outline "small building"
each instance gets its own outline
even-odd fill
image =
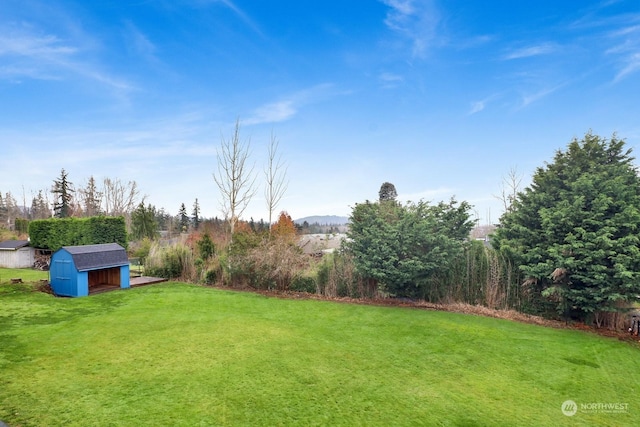
[[[9,241],[0,242],[0,267],[9,268],[29,268],[33,266],[35,261],[35,249],[31,247],[28,240],[7,240]]]
[[[92,293],[115,288],[130,288],[130,274],[129,261],[125,249],[117,243],[77,246],[65,246],[53,253],[50,266],[50,282],[53,292],[57,295],[75,297],[86,296]]]

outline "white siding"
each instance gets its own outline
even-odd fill
[[[0,250],[0,267],[9,268],[29,268],[33,266],[35,261],[35,250],[29,247],[25,247],[17,250]]]

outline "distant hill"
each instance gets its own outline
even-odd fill
[[[331,215],[327,215],[323,216],[310,216],[294,220],[294,223],[302,225],[305,221],[309,224],[330,225],[343,225],[347,224],[349,220],[348,217],[339,216]]]

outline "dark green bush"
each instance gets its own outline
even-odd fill
[[[207,260],[213,256],[215,252],[215,246],[211,238],[208,234],[204,234],[201,239],[197,241],[197,245],[200,255],[203,260]]]
[[[305,276],[297,276],[293,278],[290,287],[291,291],[299,292],[316,293],[316,282],[313,277]]]
[[[204,278],[204,280],[207,285],[211,285],[216,283],[218,279],[219,273],[218,275],[219,271],[218,269],[210,269],[206,271]]]
[[[126,248],[128,243],[124,217],[108,217],[100,216],[85,218],[54,218],[30,221],[28,228],[31,245],[38,248],[55,251],[64,246],[68,246],[111,243],[117,243]]]

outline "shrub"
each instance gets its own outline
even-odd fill
[[[316,293],[317,290],[316,281],[313,277],[309,276],[299,275],[295,277],[291,282],[290,289],[291,291],[311,293]]]
[[[257,289],[280,290],[289,290],[293,280],[307,268],[309,262],[307,256],[303,254],[299,247],[295,244],[279,238],[270,239],[266,237],[256,241],[256,235],[248,237],[243,235],[243,239],[234,240],[232,247],[228,254],[220,259],[227,275],[225,280],[232,286],[249,286]]]
[[[131,251],[133,257],[140,258],[143,263],[148,256],[152,246],[152,242],[149,238],[145,238],[139,241],[132,245],[132,253]]]
[[[205,271],[204,280],[205,284],[210,285],[214,284],[217,282],[219,275],[219,269],[217,268],[211,268]]]
[[[199,252],[200,256],[203,260],[207,260],[213,256],[215,252],[215,246],[211,238],[208,234],[204,234],[201,239],[197,241],[197,245]]]
[[[195,264],[191,249],[185,245],[181,244],[177,244],[169,246],[162,246],[155,242],[151,247],[150,251],[145,263],[145,272],[150,275],[157,276],[169,279],[178,279],[187,281],[191,281],[195,276]]]
[[[316,275],[317,285],[317,291],[319,294],[331,297],[349,297],[358,298],[379,296],[379,292],[374,281],[364,279],[357,273],[352,255],[342,252],[337,252],[325,256],[319,265]]]

